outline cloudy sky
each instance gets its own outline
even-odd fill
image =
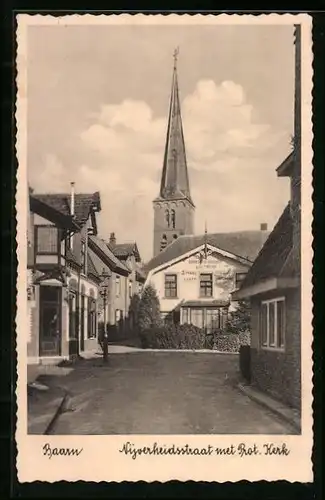
[[[163,159],[173,63],[172,54],[176,45],[180,48],[178,71],[184,130],[192,195],[196,208],[195,233],[203,233],[206,218],[209,233],[259,228],[260,222],[267,222],[272,229],[289,197],[288,180],[277,178],[275,170],[290,150],[290,138],[293,128],[294,55],[293,28],[289,26],[111,26],[29,26],[28,31],[28,177],[35,192],[68,192],[70,181],[75,181],[77,192],[101,191],[102,211],[99,217],[99,231],[105,239],[114,230],[118,241],[137,241],[144,261],[152,257],[153,237],[153,216],[152,201],[158,194]]]

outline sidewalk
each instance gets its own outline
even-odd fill
[[[67,392],[59,386],[55,387],[50,387],[37,383],[28,386],[28,434],[47,434],[49,431],[56,417],[65,403],[67,396]]]
[[[268,409],[281,418],[290,424],[300,433],[301,431],[301,420],[300,415],[298,411],[285,405],[281,402],[251,386],[240,383],[238,385],[239,390],[246,395],[251,399],[256,402]]]

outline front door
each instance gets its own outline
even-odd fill
[[[73,358],[78,355],[78,328],[77,305],[77,297],[74,292],[70,291],[69,300],[69,356]]]
[[[84,317],[85,313],[85,296],[83,295],[81,295],[81,299],[80,326],[80,350],[83,351],[84,351],[85,345],[84,347],[85,333],[84,331],[85,325]]]
[[[40,288],[40,329],[39,350],[40,356],[59,356],[61,353],[61,305],[62,291],[61,287],[53,286],[42,286]]]

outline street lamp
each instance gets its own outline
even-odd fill
[[[108,287],[107,279],[110,275],[104,267],[101,276],[103,279],[101,286],[100,294],[103,300],[104,314],[104,327],[103,348],[103,359],[106,363],[108,360],[108,341],[107,328],[106,307],[107,303]]]

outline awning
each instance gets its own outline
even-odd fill
[[[201,299],[203,300],[192,300],[186,301],[181,303],[180,307],[202,307],[200,308],[209,307],[228,307],[231,301],[227,300],[207,300]]]

